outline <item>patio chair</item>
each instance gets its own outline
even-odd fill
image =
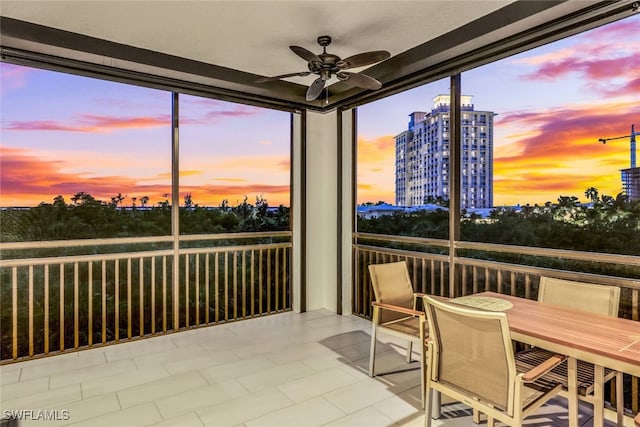
[[[375,352],[378,332],[382,332],[408,340],[406,359],[407,363],[411,363],[412,349],[412,343],[418,343],[421,354],[420,360],[421,378],[421,384],[424,386],[424,353],[422,349],[425,336],[425,330],[426,324],[424,311],[416,310],[417,299],[425,295],[414,292],[405,261],[381,264],[373,264],[368,266],[376,301],[372,303],[373,310],[369,370],[369,376],[373,377],[375,373]],[[422,404],[424,405],[424,387],[423,388]]]
[[[618,313],[620,297],[620,288],[614,286],[600,285],[547,277],[542,276],[540,280],[538,296],[538,301],[547,304],[560,305],[607,316],[617,317]],[[603,405],[604,398],[602,389],[599,395],[595,394],[594,364],[578,360],[577,364],[578,394],[579,399],[588,402],[593,405]],[[623,401],[622,373],[606,369],[604,375],[605,383],[616,377],[616,403],[619,422],[623,416]],[[520,354],[524,364],[527,363],[531,366],[548,357],[552,353],[540,348],[534,348]],[[553,369],[549,377],[563,384],[563,394],[565,395],[568,388],[568,368],[566,363]]]
[[[545,374],[564,360],[565,356],[555,355],[533,369],[525,371],[518,363],[514,353],[506,314],[502,312],[492,312],[454,305],[425,296],[424,303],[430,332],[427,347],[429,363],[426,374],[426,392],[425,427],[431,427],[432,395],[436,390],[487,415],[488,427],[493,427],[496,419],[510,426],[521,426],[524,419],[533,413],[562,389],[561,384],[543,378]]]

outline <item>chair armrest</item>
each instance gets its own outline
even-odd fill
[[[414,298],[420,298],[428,295],[429,294],[417,292],[414,292]]]
[[[551,357],[539,365],[538,365],[529,371],[523,374],[522,378],[524,382],[531,382],[535,381],[547,373],[552,369],[561,363],[565,360],[567,356],[556,354]]]
[[[384,309],[398,312],[412,316],[425,318],[425,314],[424,312],[407,308],[384,303],[372,302],[372,306],[377,307]]]

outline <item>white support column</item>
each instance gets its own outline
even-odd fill
[[[293,299],[292,303],[294,311],[299,313],[302,309],[301,298],[302,293],[301,280],[301,276],[302,272],[301,263],[304,258],[302,256],[302,240],[301,236],[302,230],[302,223],[301,219],[302,209],[302,169],[304,166],[302,156],[302,140],[301,136],[302,122],[301,114],[297,113],[292,114],[292,151],[291,155],[292,181],[292,210],[291,214],[292,222],[293,240],[292,267],[292,291]]]
[[[336,190],[337,180],[337,112],[324,113],[307,112],[306,121],[307,153],[306,170],[306,212],[307,216],[306,245],[307,252],[306,267],[306,310],[325,308],[337,312],[336,293],[337,259],[336,257],[337,237]]]
[[[340,242],[342,249],[342,311],[343,315],[350,315],[352,312],[352,277],[353,261],[352,257],[353,253],[352,246],[353,220],[354,211],[353,200],[355,196],[353,193],[354,186],[352,180],[354,179],[353,154],[355,151],[353,146],[357,135],[354,134],[354,110],[349,110],[341,112],[342,116],[342,203],[341,218],[342,216],[342,241]]]

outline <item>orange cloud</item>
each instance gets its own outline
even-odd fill
[[[263,170],[272,171],[275,169],[289,171],[289,156],[277,155],[272,155],[270,156],[244,156],[222,157],[217,157],[215,162],[206,164],[208,169],[217,171],[224,170],[241,170]]]
[[[44,202],[51,202],[55,196],[62,195],[68,201],[73,194],[83,191],[92,194],[96,199],[107,201],[116,193],[146,195],[152,198],[159,198],[170,190],[170,184],[164,185],[141,185],[129,177],[112,176],[88,177],[82,174],[74,174],[59,172],[65,165],[64,161],[50,160],[42,160],[30,154],[29,150],[4,147],[0,147],[0,178],[2,198],[0,204],[5,207],[10,206],[32,206]]]
[[[3,129],[17,131],[59,131],[82,132],[109,132],[113,130],[137,128],[148,128],[155,127],[170,126],[171,120],[169,115],[161,115],[154,117],[115,117],[85,114],[80,116],[77,120],[72,120],[73,125],[51,120],[10,121]]]
[[[201,170],[180,170],[179,176],[182,177],[186,177],[203,175],[204,172]],[[149,179],[171,179],[172,175],[169,171],[168,173],[162,173],[158,174],[152,178]]]
[[[280,170],[287,171],[287,172],[290,171],[291,165],[290,159],[287,156],[287,158],[278,162],[277,165],[279,166]]]
[[[395,203],[395,140],[394,136],[388,135],[375,138],[358,137],[358,144],[357,148],[358,156],[357,174],[358,184],[358,190],[357,199],[358,203],[362,203],[370,201],[376,202],[382,200],[391,203]]]
[[[234,178],[228,177],[230,178],[219,177],[215,177],[217,178],[212,178],[212,181],[234,182],[246,182],[247,180],[248,179],[240,178]]]
[[[555,201],[560,194],[584,197],[584,190],[591,186],[598,188],[601,194],[617,195],[621,190],[619,169],[628,167],[629,149],[628,141],[620,140],[604,145],[598,142],[598,138],[629,134],[630,126],[640,113],[640,106],[630,103],[611,104],[542,111],[517,112],[500,115],[496,120],[496,128],[503,127],[521,132],[521,129],[531,129],[529,136],[517,138],[511,143],[495,146],[494,151],[494,204],[539,203]]]
[[[179,176],[193,176],[202,175],[203,173],[203,171],[199,170],[180,170]]]
[[[165,195],[171,192],[171,186],[168,178],[165,184],[141,184],[141,180],[123,176],[88,176],[84,174],[65,173],[60,171],[66,166],[64,161],[40,159],[27,149],[0,147],[0,177],[1,193],[0,206],[6,207],[15,206],[34,206],[42,202],[50,203],[56,195],[62,195],[68,202],[75,193],[83,191],[89,193],[97,199],[109,202],[112,196],[120,193],[126,196],[124,204],[131,204],[131,197],[149,196],[151,205],[166,199]],[[247,180],[246,184],[240,185],[182,185],[180,189],[181,193],[191,193],[194,202],[201,205],[216,206],[225,198],[232,204],[238,200],[242,201],[246,194],[250,198],[262,195],[273,205],[289,205],[290,188],[288,184],[274,184],[252,183]]]
[[[181,192],[187,193],[191,193],[193,202],[200,205],[213,206],[218,206],[226,198],[232,206],[242,202],[246,195],[249,203],[253,203],[256,196],[264,197],[268,202],[270,206],[277,206],[279,205],[290,206],[290,185],[270,185],[249,183],[245,185],[206,185],[189,187],[181,186]]]
[[[358,157],[359,161],[370,162],[387,162],[390,154],[395,157],[395,138],[391,135],[386,135],[371,139],[362,137],[358,137]]]

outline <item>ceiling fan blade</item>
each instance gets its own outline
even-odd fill
[[[296,46],[289,46],[292,51],[300,57],[304,59],[309,62],[317,62],[322,63],[322,61],[317,55],[310,51],[302,47]]]
[[[392,55],[387,51],[382,50],[376,51],[367,52],[351,56],[339,61],[337,61],[336,66],[340,69],[344,69],[360,67],[382,61],[387,59]]]
[[[312,73],[309,71],[305,71],[307,72],[301,72],[284,74],[270,77],[265,77],[259,78],[254,81],[257,83],[261,83],[278,80],[284,78],[297,76],[302,77],[307,76]]]
[[[310,85],[306,93],[306,100],[308,101],[312,101],[316,99],[320,94],[324,88],[325,84],[325,80],[321,77],[319,77]]]
[[[335,75],[341,80],[345,80],[352,85],[355,86],[366,89],[375,90],[379,89],[383,86],[381,82],[369,76],[359,73],[339,72]]]

